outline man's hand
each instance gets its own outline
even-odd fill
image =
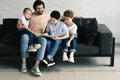
[[[17,24],[16,26],[18,30],[26,29],[24,28],[26,27],[22,24]]]

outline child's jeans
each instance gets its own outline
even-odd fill
[[[22,29],[24,30],[21,30],[21,35],[24,34],[28,34],[29,36],[29,45],[31,46],[33,44],[38,43],[38,37],[26,29]]]
[[[76,38],[73,39],[70,44],[70,47],[67,47],[66,45],[69,40],[69,38],[68,38],[64,40],[63,41],[63,48],[62,52],[69,52],[67,51],[72,52],[76,52],[76,48],[77,44]]]

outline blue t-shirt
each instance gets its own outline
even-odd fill
[[[68,31],[67,27],[65,23],[61,21],[57,21],[59,22],[55,25],[51,23],[50,24],[50,20],[47,25],[46,32],[47,32],[51,35],[55,35],[53,34],[57,32],[59,33],[60,32],[64,32],[68,33]]]

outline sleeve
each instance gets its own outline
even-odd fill
[[[77,32],[77,27],[78,26],[74,25],[70,32],[72,34],[76,34]]]
[[[29,25],[29,21],[28,24],[25,18],[25,16],[22,16],[21,19],[25,26],[28,26]]]
[[[68,32],[68,28],[67,28],[66,24],[63,23],[63,32],[67,32],[66,33]]]
[[[22,15],[21,19],[25,24],[25,20],[26,22],[24,15],[23,17]]]
[[[46,27],[46,32],[50,32],[50,30],[49,25],[50,27],[49,21]]]

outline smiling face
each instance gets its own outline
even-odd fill
[[[43,14],[44,10],[44,8],[42,4],[41,5],[37,5],[36,7],[36,11],[39,15]]]

